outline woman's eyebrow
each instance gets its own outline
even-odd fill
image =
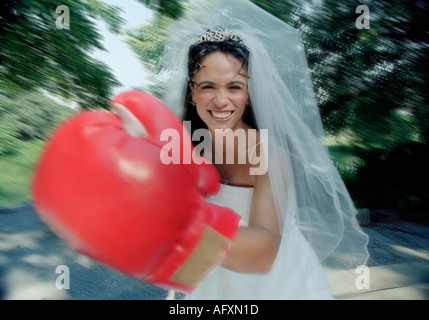
[[[215,85],[215,83],[211,81],[202,81],[198,83],[195,83],[197,87],[203,85],[207,84],[214,85]]]
[[[236,80],[238,81],[232,81],[228,83],[228,85],[235,84],[240,84],[244,86],[247,86],[245,85],[247,84],[242,81]]]
[[[216,85],[216,83],[211,81],[205,80],[207,81],[202,81],[198,83],[195,83],[197,87],[203,85],[208,85],[206,84],[212,85]],[[236,81],[232,81],[226,84],[229,85],[236,84],[240,84],[244,86],[246,86],[246,83],[242,82],[244,81],[237,80]]]

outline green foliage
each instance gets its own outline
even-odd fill
[[[412,115],[413,126],[407,128],[419,132],[420,141],[427,139],[427,120],[429,115],[426,85],[428,78],[427,55],[429,46],[428,39],[423,30],[428,30],[428,6],[422,6],[422,2],[400,1],[362,1],[358,3],[352,0],[342,1],[326,0],[316,3],[307,0],[287,1],[255,1],[261,7],[301,30],[306,47],[318,101],[326,129],[331,133],[336,133],[345,128],[352,128],[364,142],[377,135],[381,131],[388,134],[392,133],[390,124],[397,121],[394,110],[405,110]],[[355,22],[359,15],[355,12],[357,5],[367,5],[370,11],[370,29],[357,29]]]
[[[148,22],[149,23],[126,31],[127,38],[126,42],[130,46],[146,69],[154,74],[158,74],[161,70],[163,65],[161,60],[165,45],[166,38],[165,31],[170,20],[158,18]]]
[[[142,89],[151,93],[160,98],[162,98],[162,87],[161,81],[158,77],[163,67],[162,55],[165,47],[166,37],[165,31],[167,27],[173,20],[168,17],[158,15],[155,19],[151,20],[147,24],[139,26],[135,28],[126,30],[126,42],[135,53],[143,65],[150,72],[151,77],[146,85]]]
[[[66,0],[61,2],[50,0],[45,1],[33,0],[20,1],[14,0],[1,1],[0,8],[0,41],[2,48],[0,52],[0,87],[14,93],[42,88],[51,93],[78,103],[82,108],[109,107],[109,100],[112,88],[119,84],[107,66],[91,57],[90,53],[95,49],[104,49],[101,36],[95,26],[95,19],[103,19],[108,25],[111,31],[119,32],[123,21],[119,14],[119,9],[97,0]],[[59,29],[56,24],[61,14],[55,12],[58,5],[67,5],[70,15],[70,29]]]
[[[38,156],[42,147],[54,128],[62,121],[73,114],[74,110],[58,103],[42,93],[36,91],[24,93],[16,95],[0,90],[0,206],[12,205],[24,201],[30,200],[29,184],[31,180],[31,176]]]
[[[428,196],[411,185],[412,179],[401,175],[397,181],[390,178],[398,176],[399,171],[417,179],[419,175],[427,172],[424,162],[417,161],[418,148],[410,148],[409,145],[427,145],[429,134],[429,103],[427,85],[429,81],[429,39],[426,32],[429,28],[428,12],[429,7],[420,1],[350,1],[325,0],[317,2],[306,0],[287,1],[255,0],[255,3],[279,18],[300,29],[306,46],[308,60],[311,70],[317,98],[325,128],[329,134],[339,136],[343,131],[348,131],[347,153],[353,162],[345,163],[338,147],[330,148],[333,159],[358,205],[374,208],[384,206],[408,211],[427,206]],[[358,5],[367,5],[370,11],[370,29],[357,29],[355,22],[359,15],[355,10]],[[399,150],[409,150],[408,157],[400,157]],[[400,164],[399,157],[405,163]]]
[[[46,140],[52,130],[60,121],[74,112],[73,109],[60,105],[42,93],[36,92],[29,92],[18,95],[14,95],[0,90],[0,155],[9,155],[17,153],[21,142],[32,140]]]
[[[183,14],[184,8],[183,3],[186,1],[178,0],[137,0],[149,8],[158,12],[160,17],[166,17],[172,19],[178,19]]]
[[[22,202],[29,201],[32,199],[31,190],[31,181],[36,162],[43,146],[44,142],[40,140],[30,140],[25,142],[19,141],[15,145],[15,151],[13,154],[5,155],[0,155],[0,206],[4,207],[16,205]]]
[[[0,162],[0,205],[8,205],[30,199],[29,184],[34,164],[42,146],[54,128],[65,118],[75,111],[56,102],[40,91],[44,91],[63,98],[66,101],[76,103],[83,109],[103,107],[110,108],[111,89],[119,84],[108,67],[90,56],[93,50],[99,49],[103,50],[102,37],[96,28],[95,19],[105,20],[111,32],[120,32],[124,21],[120,16],[120,9],[98,0],[67,0],[63,1],[15,0],[5,0],[0,3]],[[55,12],[59,5],[67,6],[70,14],[69,29],[60,29],[57,25],[58,20],[64,12]]]

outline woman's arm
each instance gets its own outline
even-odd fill
[[[255,176],[255,183],[250,215],[249,226],[240,228],[232,242],[230,250],[223,262],[222,266],[235,271],[249,273],[265,273],[270,270],[278,251],[281,238],[273,196],[270,181],[267,172],[265,175]]]

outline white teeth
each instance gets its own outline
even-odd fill
[[[211,111],[211,113],[215,118],[224,119],[228,118],[232,113],[232,111],[226,112],[215,112]]]

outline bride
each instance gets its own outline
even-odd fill
[[[347,269],[355,269],[367,261],[367,238],[356,222],[356,211],[348,193],[325,148],[320,141],[324,134],[312,87],[304,49],[298,31],[275,18],[247,0],[210,2],[196,1],[187,13],[171,27],[168,33],[164,70],[169,77],[164,99],[169,106],[191,125],[191,133],[201,129],[207,129],[212,139],[212,147],[198,150],[215,164],[222,181],[220,191],[207,199],[217,204],[231,208],[242,216],[243,222],[222,265],[215,270],[185,299],[333,299],[333,291],[324,270],[325,266]]]

